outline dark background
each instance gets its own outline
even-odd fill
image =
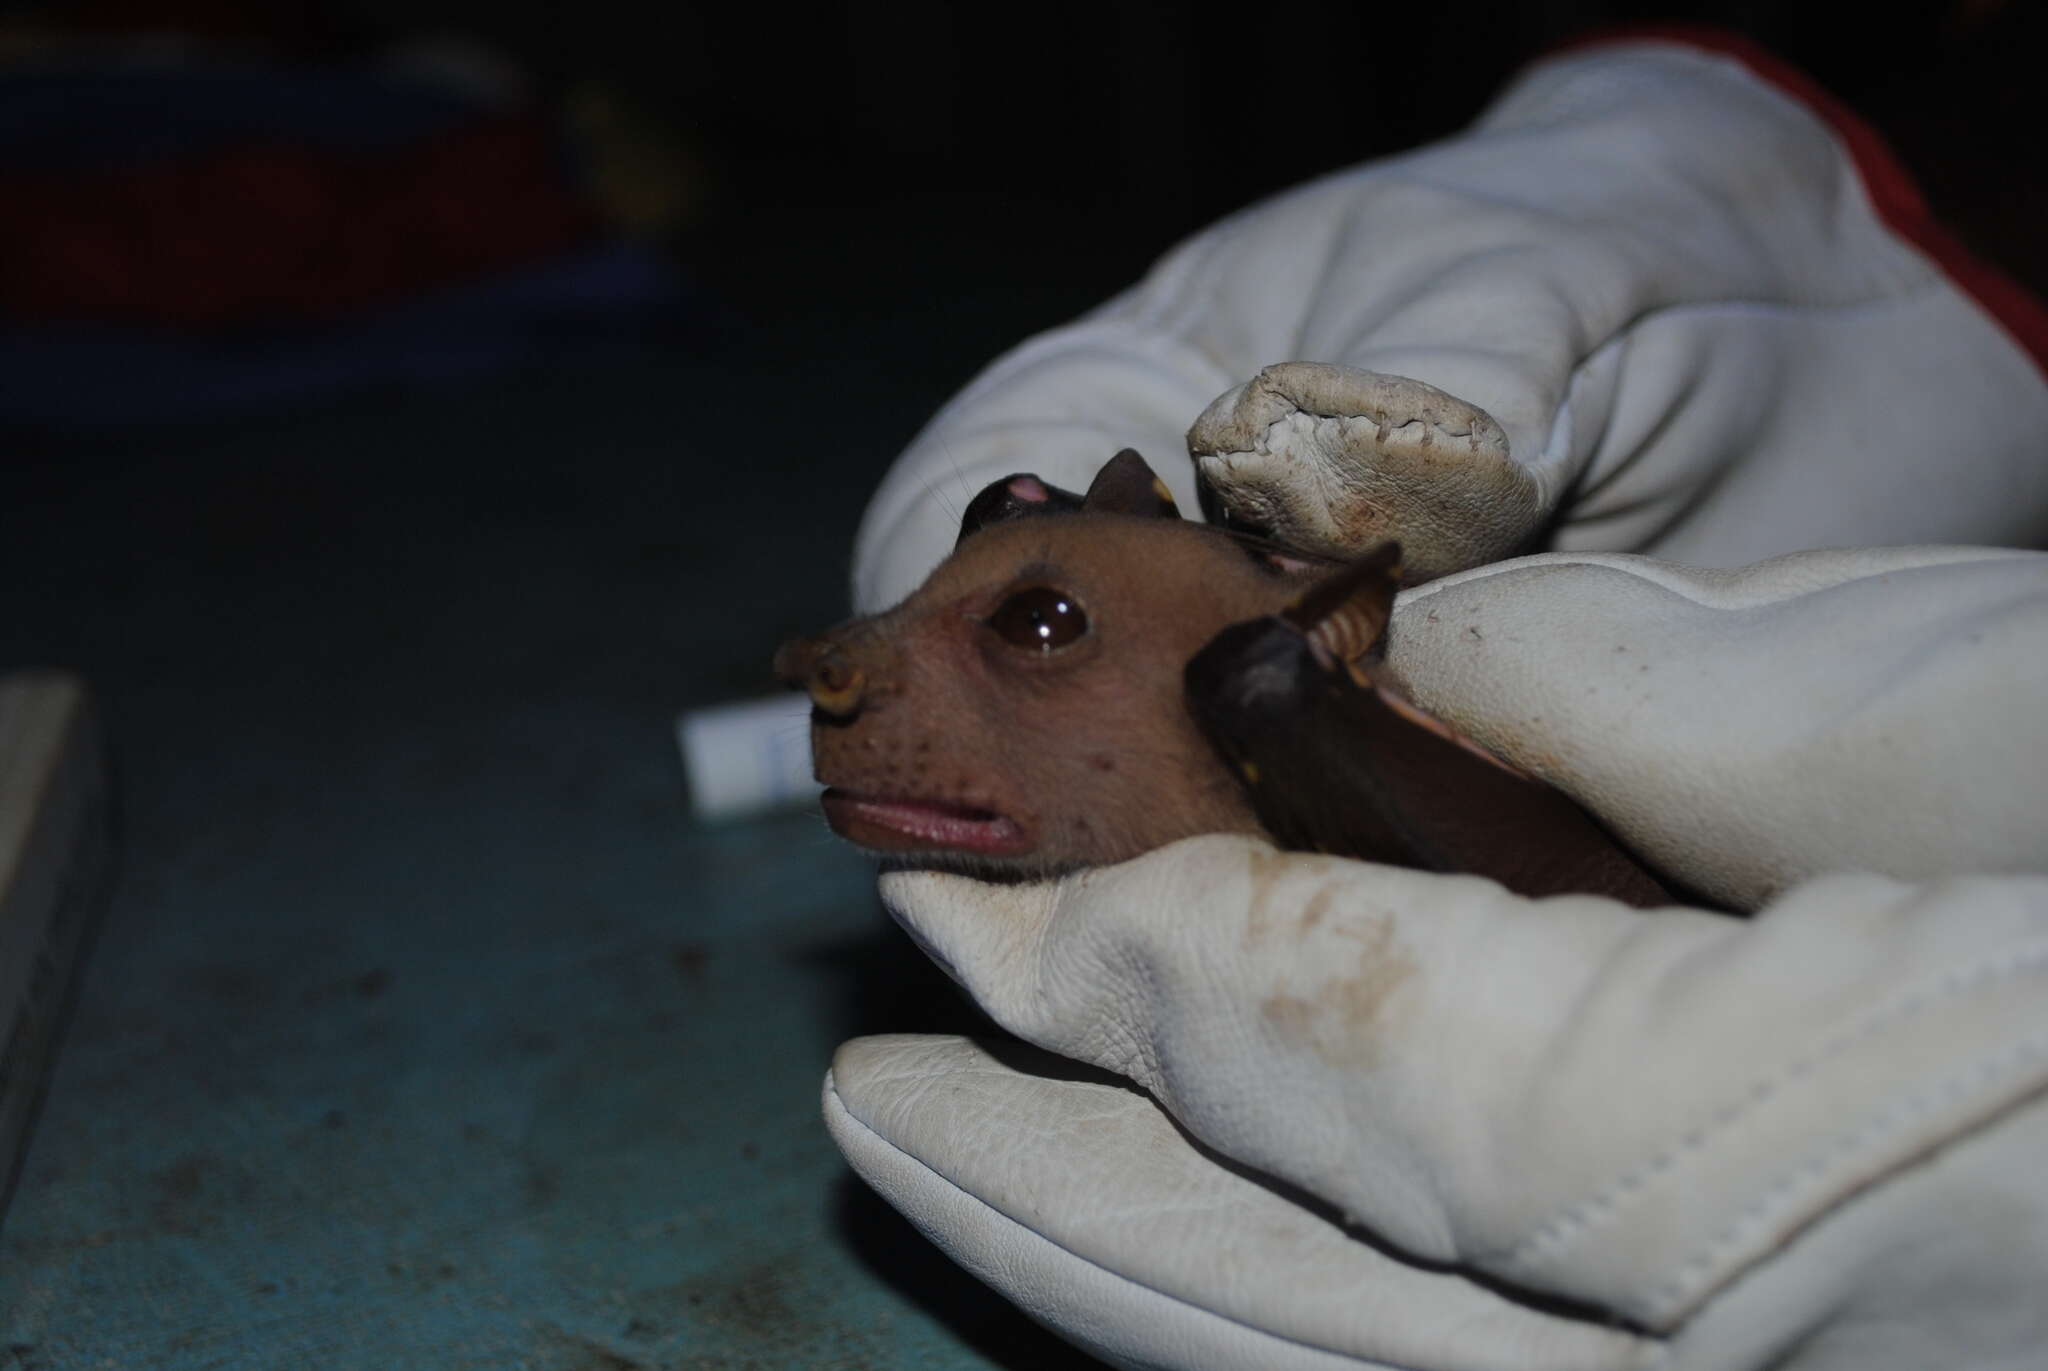
[[[531,113],[563,134],[586,192],[618,162],[642,189],[610,194],[607,222],[668,255],[702,296],[643,353],[782,379],[780,407],[814,416],[818,440],[799,467],[771,454],[776,473],[830,486],[833,517],[805,530],[834,560],[848,545],[855,502],[935,405],[1005,345],[1073,315],[1131,281],[1176,239],[1227,212],[1318,173],[1455,132],[1517,68],[1548,47],[1608,26],[1713,24],[1758,41],[1808,71],[1879,127],[1963,239],[2038,291],[2048,282],[2048,174],[2033,131],[2048,126],[2048,12],[2002,0],[1915,0],[1848,22],[1834,5],[1543,0],[1538,3],[1327,4],[1194,8],[1129,0],[1092,4],[671,5],[203,0],[110,0],[72,5],[0,5],[10,31],[78,38],[176,33],[223,57],[309,72],[351,70],[408,39],[461,36],[521,73]],[[732,464],[693,472],[674,517],[752,509],[756,496]],[[439,445],[431,469],[489,483],[519,472],[481,441]],[[330,474],[284,460],[268,479],[322,489]],[[580,365],[567,348],[542,369],[556,373]]]
[[[867,867],[803,819],[693,825],[668,729],[677,710],[767,691],[774,644],[843,614],[846,561],[863,497],[930,412],[1000,349],[1098,303],[1200,224],[1306,177],[1453,132],[1532,54],[1600,24],[1679,20],[1732,27],[1807,69],[1884,131],[1965,241],[2043,289],[2045,7],[1987,0],[1895,6],[1849,25],[1835,6],[1622,3],[1255,5],[1198,12],[1170,5],[271,3],[0,5],[0,76],[71,45],[175,33],[206,58],[289,73],[353,72],[409,37],[461,35],[524,79],[522,115],[563,140],[569,193],[599,206],[592,231],[658,256],[685,285],[663,308],[544,337],[462,374],[329,387],[172,421],[133,418],[118,369],[68,379],[107,401],[0,427],[0,667],[65,666],[91,681],[111,745],[120,803],[122,863],[36,1142],[0,1236],[0,1365],[346,1365],[328,1296],[351,1311],[347,1344],[446,1364],[422,1291],[470,1316],[510,1289],[552,1318],[518,1364],[558,1367],[757,1364],[703,1348],[819,1349],[871,1332],[872,1308],[831,1304],[848,1268],[994,1365],[1067,1366],[1069,1356],[943,1262],[839,1169],[816,1124],[814,1084],[833,1043],[861,1032],[963,1028],[975,1021],[871,905]],[[323,320],[126,323],[165,349],[260,363],[369,318],[370,304]],[[602,1245],[663,1205],[721,1209],[734,1226],[710,1269],[689,1240]],[[0,316],[14,347],[57,346],[79,322],[47,298],[40,318]],[[34,222],[36,200],[0,198],[0,230]],[[261,1267],[251,1234],[276,1234],[286,1274]],[[631,1286],[634,1313],[602,1322],[609,1285]],[[478,1322],[460,1337],[502,1348],[514,1325]],[[718,1117],[691,1132],[671,1118],[680,1099]],[[348,1273],[329,1291],[304,1273],[327,1263]]]
[[[410,3],[332,0],[103,0],[71,5],[0,5],[0,53],[31,35],[78,39],[176,34],[220,58],[306,72],[350,71],[409,39],[456,36],[480,45],[522,76],[530,116],[561,134],[585,198],[607,199],[606,224],[672,260],[697,296],[630,343],[554,348],[508,394],[559,384],[600,386],[606,399],[562,420],[626,429],[632,453],[499,442],[486,421],[402,460],[410,480],[517,502],[531,479],[550,505],[549,461],[568,459],[597,505],[653,502],[675,532],[734,520],[762,539],[748,560],[802,559],[823,584],[843,567],[860,499],[930,411],[1000,349],[1124,287],[1180,236],[1262,196],[1333,168],[1451,134],[1534,54],[1605,26],[1713,24],[1762,43],[1812,74],[1878,126],[1962,239],[2038,291],[2048,284],[2048,168],[2034,131],[2048,126],[2048,10],[1999,0],[1913,0],[1848,20],[1835,5],[1611,0],[1186,7],[1137,0],[1020,6],[915,3],[862,5]],[[195,444],[170,505],[127,511],[197,556],[231,555],[222,521],[286,526],[303,516],[343,522],[397,512],[379,478],[265,442],[260,482],[232,478],[226,513],[205,489],[216,443],[237,425],[130,426],[86,421],[12,433],[16,464],[74,494],[97,470],[170,467],[163,443]],[[680,402],[693,385],[731,390],[746,460],[680,460],[659,436],[692,426]],[[413,387],[250,407],[230,422],[430,404],[438,415],[500,402]],[[771,616],[759,634],[769,644],[839,606],[822,594]],[[200,342],[264,347],[260,328],[193,333]],[[766,684],[757,674],[719,672],[704,696]],[[641,388],[621,378],[638,366],[668,378]],[[91,648],[65,657],[91,669],[109,665]],[[240,568],[266,578],[268,548]],[[620,165],[626,191],[597,186]],[[34,215],[19,198],[0,215]]]
[[[1715,25],[1755,39],[1816,77],[1890,136],[1941,208],[1994,255],[2018,256],[2038,234],[2013,221],[2021,199],[2039,211],[2042,61],[2048,58],[2048,24],[2039,7],[1996,0],[1908,0],[1850,17],[1836,6],[1790,3],[1639,4],[1626,0],[1189,7],[1139,0],[984,7],[917,1],[866,5],[285,4],[260,7],[279,46],[328,58],[409,31],[473,33],[527,65],[544,93],[602,79],[692,142],[710,179],[705,252],[733,247],[716,230],[750,236],[765,214],[895,211],[920,224],[973,213],[975,200],[1057,217],[1067,231],[1031,221],[1005,242],[997,212],[973,225],[979,276],[1123,284],[1172,239],[1261,195],[1348,163],[1446,135],[1468,120],[1511,72],[1545,48],[1606,26],[1685,23]],[[844,262],[887,259],[886,244],[843,239],[835,221],[795,221],[771,245],[796,249],[804,292],[845,288]],[[240,6],[218,5],[224,30]],[[109,14],[157,7],[103,5]]]

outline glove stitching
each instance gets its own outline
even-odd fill
[[[1714,1281],[1712,1269],[1769,1225],[1775,1211],[1786,1209],[1797,1194],[1848,1158],[1877,1150],[1886,1140],[1909,1132],[1909,1125],[1953,1111],[1958,1104],[1995,1087],[2003,1078],[2018,1075],[2031,1064],[2048,1061],[2048,1031],[2021,1040],[1962,1072],[1899,1101],[1786,1172],[1647,1295],[1651,1312],[1661,1315],[1670,1307],[1696,1302],[1701,1295],[1735,1277],[1732,1270]],[[2014,1103],[2001,1102],[1925,1141],[1910,1155],[1891,1159],[1876,1175],[1849,1179],[1842,1200],[1870,1187],[1937,1147],[1970,1133]],[[1796,1222],[1794,1231],[1821,1217],[1822,1209]]]
[[[1297,415],[1308,417],[1319,429],[1326,424],[1338,425],[1340,436],[1348,438],[1342,427],[1348,423],[1375,425],[1377,430],[1374,441],[1382,444],[1393,431],[1415,424],[1425,426],[1435,437],[1447,440],[1463,440],[1476,449],[1477,443],[1472,428],[1453,428],[1416,414],[1402,416],[1388,407],[1361,406],[1357,412],[1336,414],[1317,411],[1290,402],[1290,412],[1276,417],[1259,429],[1252,448],[1220,450],[1202,456],[1225,460],[1243,457],[1274,457],[1271,436],[1273,430]]]
[[[1027,1235],[1096,1273],[1170,1303],[1201,1318],[1231,1325],[1282,1344],[1325,1356],[1358,1359],[1368,1355],[1387,1371],[1428,1371],[1421,1366],[1388,1361],[1372,1352],[1363,1354],[1294,1337],[1148,1284],[1079,1252],[993,1204],[877,1131],[851,1109],[828,1071],[826,1086],[841,1116],[868,1139],[911,1163],[943,1186],[946,1191],[997,1217],[1016,1232]],[[1612,1328],[1599,1331],[1631,1337],[1633,1356],[1630,1363],[1639,1371],[1651,1371],[1668,1363],[1671,1349],[1663,1340]],[[932,1229],[918,1221],[918,1229],[963,1267],[968,1264],[934,1239]],[[969,1267],[970,1271],[993,1286],[994,1281]],[[1551,1317],[1529,1310],[1535,1318]]]
[[[1891,1027],[1995,981],[2037,971],[2048,958],[2048,942],[2036,942],[1992,961],[1954,970],[1865,1014],[1862,1018],[1825,1038],[1811,1050],[1755,1080],[1734,1100],[1592,1196],[1542,1224],[1499,1257],[1509,1267],[1533,1265],[1619,1211],[1628,1202],[1674,1171],[1687,1158],[1705,1150],[1712,1141],[1774,1100],[1794,1081],[1812,1075],[1821,1064],[1850,1050]]]

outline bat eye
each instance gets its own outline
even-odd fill
[[[1087,616],[1076,600],[1065,592],[1051,587],[1038,586],[1018,591],[1005,599],[986,622],[999,636],[1012,645],[1048,652],[1068,645],[1084,635],[1088,628]]]

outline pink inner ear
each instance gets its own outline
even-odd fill
[[[1050,493],[1045,485],[1035,477],[1027,475],[1018,477],[1009,482],[1007,489],[1012,496],[1024,502],[1034,503],[1047,502],[1050,498]]]

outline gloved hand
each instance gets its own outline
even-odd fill
[[[1403,538],[1410,576],[1436,575],[1511,555],[1541,529],[1558,549],[1644,551],[1693,564],[1731,566],[1800,547],[1918,542],[2035,543],[2048,533],[2046,318],[2023,294],[1951,247],[1868,130],[1768,62],[1659,42],[1598,46],[1541,63],[1512,85],[1472,129],[1451,140],[1323,179],[1243,212],[1185,242],[1125,296],[1000,358],[933,419],[876,493],[859,536],[855,597],[864,612],[901,599],[952,544],[960,508],[990,479],[1025,469],[1077,490],[1109,455],[1127,444],[1147,454],[1191,510],[1195,472],[1168,459],[1189,440],[1235,513],[1304,549],[1355,549],[1389,533]]]
[[[1391,637],[1392,666],[1418,703],[1582,799],[1643,853],[1708,898],[1764,912],[1750,924],[1683,910],[1643,915],[1592,899],[1523,902],[1486,883],[1278,853],[1245,839],[1201,839],[1055,886],[989,887],[938,875],[891,876],[884,892],[905,925],[1014,1033],[1149,1089],[953,1039],[868,1039],[843,1049],[826,1084],[826,1118],[857,1169],[965,1264],[1079,1343],[1133,1367],[2029,1365],[2047,1340],[2048,1216],[2034,1160],[2048,1135],[2041,969],[2048,956],[2048,881],[1998,873],[2041,869],[2047,806],[2031,689],[2047,647],[2039,560],[1926,550],[1810,555],[1723,577],[1623,559],[1540,558],[1489,568],[1405,594]],[[932,422],[872,503],[858,549],[856,599],[873,609],[907,592],[951,544],[958,508],[990,478],[1024,469],[1073,487],[1121,445],[1163,453],[1218,392],[1189,438],[1233,513],[1303,546],[1348,549],[1393,532],[1426,575],[1486,563],[1545,527],[1562,549],[1636,549],[1723,566],[1818,543],[2037,540],[2048,528],[2041,314],[1931,230],[1903,178],[1852,120],[1745,61],[1654,43],[1584,51],[1534,68],[1460,139],[1323,181],[1242,214],[1182,246],[1127,296],[1002,358]],[[1163,466],[1185,505],[1194,472]]]
[[[955,1257],[1038,1318],[1119,1365],[1226,1368],[2033,1366],[2048,1340],[2048,1103],[2048,881],[2037,873],[2048,850],[2048,768],[2038,716],[2040,663],[2048,658],[2048,556],[1923,549],[1796,555],[1731,575],[1619,557],[1540,557],[1488,567],[1403,594],[1388,658],[1420,704],[1570,790],[1661,867],[1756,918],[1631,909],[1589,896],[1526,902],[1489,883],[1290,853],[1241,837],[1204,837],[1052,885],[995,886],[928,872],[885,877],[884,896],[905,926],[1013,1034],[1143,1087],[950,1038],[866,1038],[843,1047],[825,1084],[827,1123],[858,1171]]]

